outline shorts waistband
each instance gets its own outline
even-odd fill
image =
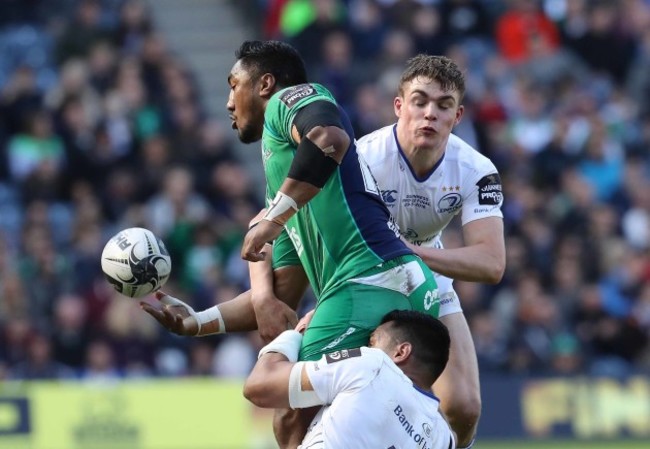
[[[406,255],[402,255],[386,261],[361,273],[360,277],[368,276],[386,271],[400,265],[403,265],[410,262],[415,261],[421,262],[421,259],[417,255],[413,254],[408,254]]]

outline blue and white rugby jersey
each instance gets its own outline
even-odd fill
[[[356,449],[365,448],[388,449],[453,449],[457,446],[448,424],[439,412],[439,400],[430,392],[415,387],[411,381],[381,349],[363,347],[324,355],[318,362],[298,362],[304,365],[314,390],[324,406],[313,420],[299,449]]]
[[[454,134],[450,135],[444,155],[432,170],[425,177],[417,177],[398,142],[396,135],[396,125],[390,125],[364,136],[357,141],[357,151],[367,163],[378,184],[384,201],[399,227],[401,234],[410,242],[418,246],[442,248],[441,233],[456,215],[460,214],[463,225],[475,220],[488,217],[503,217],[501,210],[503,199],[501,180],[495,166],[490,160]],[[436,274],[441,300],[440,316],[462,311],[452,286],[452,280]]]

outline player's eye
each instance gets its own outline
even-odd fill
[[[451,105],[448,103],[443,103],[439,105],[440,109],[445,110],[447,110],[451,108]]]

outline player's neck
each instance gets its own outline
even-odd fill
[[[443,151],[438,151],[431,148],[424,148],[412,146],[405,146],[402,147],[404,155],[406,157],[415,173],[419,176],[424,176],[431,172],[443,155]]]
[[[429,374],[416,369],[412,369],[401,367],[403,371],[406,375],[413,383],[413,385],[423,391],[427,392],[432,393],[431,386],[433,383]]]

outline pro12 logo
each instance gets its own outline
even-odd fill
[[[478,189],[478,203],[481,205],[499,205],[503,199],[502,186],[499,174],[495,172],[494,174],[486,175],[477,182]]]

